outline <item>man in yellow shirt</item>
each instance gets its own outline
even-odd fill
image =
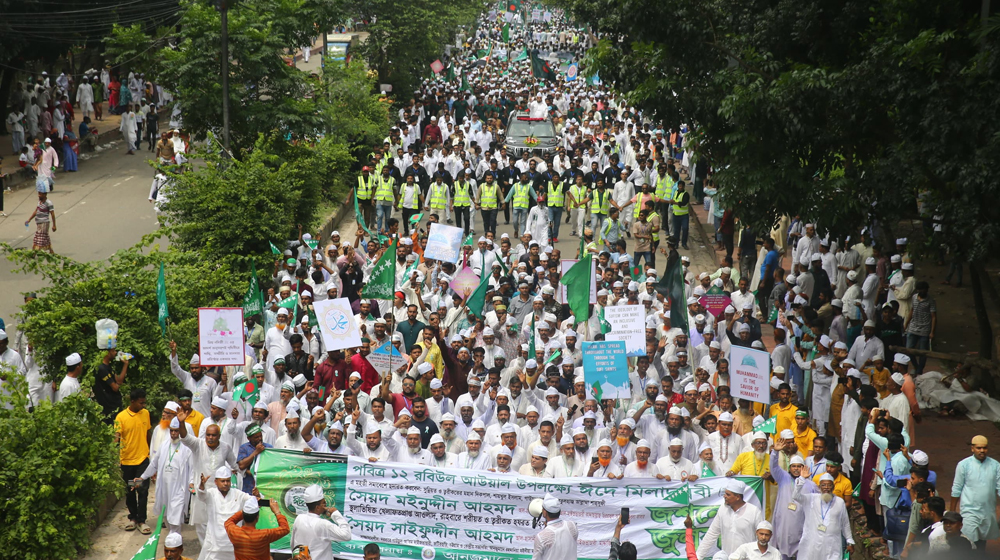
[[[800,453],[803,457],[807,457],[811,455],[813,450],[813,442],[818,436],[816,432],[809,425],[809,415],[807,411],[803,410],[797,410],[794,419],[795,423],[794,434],[794,439]]]
[[[771,405],[770,410],[769,417],[777,417],[775,429],[775,440],[777,440],[777,435],[786,429],[792,429],[795,425],[795,415],[798,410],[797,406],[791,403],[791,397],[792,393],[790,385],[783,383],[779,386],[778,393],[779,402]]]
[[[738,455],[730,470],[726,474],[727,478],[738,475],[743,476],[754,476],[765,477],[769,476],[769,455],[767,452],[767,435],[761,432],[755,432],[752,441],[752,450],[744,452]]]
[[[185,422],[190,425],[195,437],[199,437],[199,432],[204,416],[198,411],[192,408],[192,402],[193,394],[190,390],[184,389],[178,393],[177,401],[180,406],[187,414],[187,418]]]
[[[126,532],[138,528],[142,534],[150,534],[153,530],[146,525],[146,515],[149,483],[148,479],[136,485],[133,481],[141,476],[149,464],[149,442],[151,425],[149,412],[146,408],[146,394],[144,389],[136,388],[131,391],[129,406],[115,417],[115,427],[116,437],[120,444],[120,463],[123,480],[126,480],[126,503],[129,513],[128,517],[129,521],[125,528]]]
[[[819,481],[823,474],[830,474],[834,479],[834,487],[833,494],[843,499],[847,507],[850,508],[853,500],[853,487],[848,477],[843,474],[842,469],[843,457],[839,452],[832,450],[826,454],[826,471],[818,473],[813,477],[813,481],[818,485]]]
[[[435,377],[442,380],[444,373],[444,363],[439,346],[436,342],[434,333],[435,329],[426,327],[423,331],[423,340],[415,344],[423,350],[426,350],[426,355],[423,360],[434,366]]]

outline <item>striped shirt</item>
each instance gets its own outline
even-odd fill
[[[278,513],[276,517],[278,524],[278,528],[264,529],[237,525],[243,518],[243,511],[238,511],[225,522],[225,529],[233,545],[235,560],[271,560],[270,544],[289,534],[290,530],[286,517]]]

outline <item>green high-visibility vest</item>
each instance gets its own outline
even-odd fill
[[[391,177],[387,180],[380,176],[378,185],[375,194],[375,201],[383,201],[394,202],[394,194],[393,190],[394,186],[394,178]]]
[[[664,199],[669,199],[670,197],[669,193],[671,188],[671,179],[666,176],[657,180],[656,185],[655,191],[655,195],[659,198]]]
[[[358,199],[363,200],[367,200],[371,198],[373,182],[375,178],[370,175],[366,181],[363,175],[358,178],[359,185],[356,192]]]
[[[447,185],[443,183],[439,185],[436,183],[431,185],[431,194],[430,207],[434,209],[445,209],[447,202]]]
[[[653,199],[653,195],[642,193],[637,193],[637,200],[634,205],[633,214],[634,218],[637,220],[639,213],[642,209],[644,205],[645,201],[651,200]]]
[[[578,207],[583,208],[581,203],[586,197],[586,193],[587,189],[586,186],[580,185],[573,185],[570,189],[570,193],[571,193],[577,206]]]
[[[470,185],[467,183],[463,185],[460,181],[456,181],[454,185],[454,206],[463,207],[471,206],[470,192],[469,194]]]
[[[653,243],[659,241],[659,231],[656,231],[651,234]],[[647,221],[652,222],[652,217],[659,217],[658,213],[654,211],[647,216]],[[662,229],[662,222],[660,225]]]
[[[677,190],[672,198],[674,203],[672,206],[672,211],[674,216],[681,215],[687,215],[689,212],[689,204],[684,204],[682,208],[679,204],[682,198],[682,196],[686,192]]]
[[[592,192],[593,197],[591,201],[591,212],[595,214],[608,214],[610,206],[610,198],[607,190],[594,189],[593,194]]]
[[[484,209],[493,209],[498,207],[497,198],[498,188],[496,184],[485,183],[482,187],[480,193],[481,207]]]
[[[553,207],[562,207],[564,204],[564,193],[561,187],[563,185],[555,185],[555,189],[552,187],[554,186],[553,182],[549,182],[547,192],[547,205]]]
[[[517,183],[514,186],[513,207],[518,208],[527,208],[529,205],[529,198],[528,194],[530,185],[526,184]]]

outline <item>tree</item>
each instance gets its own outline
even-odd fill
[[[976,303],[984,301],[977,284],[986,278],[977,261],[995,252],[1000,241],[997,206],[975,202],[997,198],[1000,188],[991,169],[997,168],[1000,110],[994,102],[998,84],[998,23],[995,17],[983,25],[980,2],[942,4],[927,0],[807,1],[762,0],[747,2],[721,0],[693,3],[676,0],[622,4],[607,0],[564,0],[560,2],[603,37],[588,61],[601,76],[648,114],[674,128],[685,122],[694,128],[689,148],[713,164],[722,197],[742,221],[758,231],[769,231],[781,215],[801,215],[841,240],[864,226],[874,226],[889,241],[898,221],[940,216],[945,231],[926,236],[926,248],[945,243],[972,264]],[[992,334],[984,305],[975,305],[981,329],[980,353],[991,354]],[[922,213],[914,201],[920,196]]]

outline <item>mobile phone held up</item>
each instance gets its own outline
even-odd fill
[[[621,508],[621,521],[622,525],[628,525],[630,522],[630,515],[628,506]]]

